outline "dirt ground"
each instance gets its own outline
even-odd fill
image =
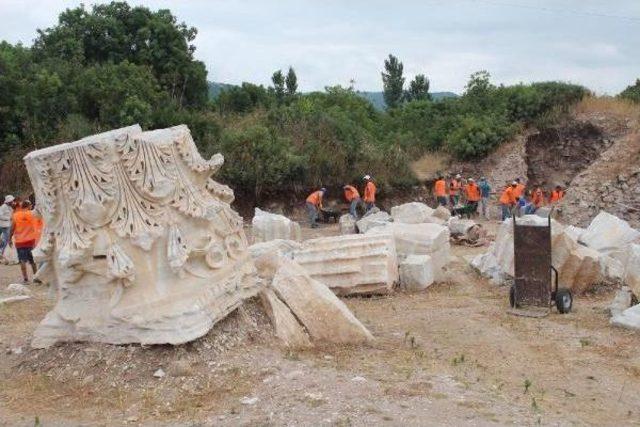
[[[507,288],[492,286],[471,270],[464,258],[487,249],[454,246],[446,282],[435,284],[422,293],[397,293],[385,297],[344,299],[357,317],[371,330],[377,341],[369,346],[317,348],[311,351],[293,352],[279,347],[257,302],[250,302],[216,326],[206,337],[184,346],[117,346],[77,343],[39,350],[29,349],[30,334],[52,304],[43,286],[33,286],[32,299],[0,308],[0,426],[204,425],[511,425],[640,425],[640,333],[609,327],[607,307],[613,296],[613,289],[577,298],[573,313],[536,319],[508,315]],[[0,266],[0,288],[20,278],[18,266]],[[335,224],[316,230],[304,229],[305,237],[338,233]],[[160,379],[153,376],[159,368],[167,374]],[[495,224],[484,224],[492,232]]]

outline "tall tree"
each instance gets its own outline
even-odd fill
[[[431,99],[429,92],[430,83],[428,78],[422,74],[417,74],[414,79],[410,82],[409,87],[405,95],[407,100],[408,101],[428,99]]]
[[[295,95],[295,94],[297,90],[297,77],[295,72],[293,68],[290,66],[285,80],[286,85],[286,89],[287,95],[291,96]]]
[[[281,70],[277,70],[272,76],[273,90],[275,94],[276,99],[279,103],[283,101],[285,93],[285,78]]]
[[[383,96],[388,109],[398,107],[402,101],[403,95],[403,88],[405,79],[403,76],[403,66],[402,62],[399,62],[397,58],[390,53],[388,59],[384,61],[385,71],[381,72],[383,83]]]

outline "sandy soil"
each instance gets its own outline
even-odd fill
[[[251,302],[215,327],[206,337],[182,347],[158,346],[151,347],[68,344],[45,350],[29,349],[29,335],[52,304],[43,287],[33,286],[33,299],[0,308],[0,426],[33,426],[36,420],[45,426],[68,425],[337,425],[619,425],[640,424],[640,334],[608,326],[607,306],[613,295],[612,290],[577,298],[571,315],[552,314],[540,320],[507,315],[507,289],[491,286],[472,271],[463,258],[486,248],[454,247],[446,282],[433,285],[426,292],[410,294],[401,292],[383,298],[351,298],[344,301],[377,338],[374,344],[364,347],[329,347],[294,353],[279,347],[257,303]],[[0,288],[19,278],[18,268],[1,266]],[[316,230],[303,230],[306,237],[336,233],[335,225]],[[162,379],[152,376],[159,367],[167,374]]]

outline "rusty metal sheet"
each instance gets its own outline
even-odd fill
[[[542,226],[520,225],[514,223],[514,245],[515,301],[519,305],[549,306],[551,289],[551,226]]]

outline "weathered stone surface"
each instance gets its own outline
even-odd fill
[[[31,298],[31,296],[25,295],[15,295],[17,296],[13,296],[5,298],[0,298],[0,306],[11,303],[16,302],[27,300]]]
[[[638,330],[640,327],[640,303],[625,310],[621,313],[612,317],[610,321],[612,325],[625,328]]]
[[[473,258],[470,264],[474,268],[482,275],[490,280],[491,283],[495,285],[503,285],[508,276],[501,268],[495,255],[495,251],[493,247],[496,243],[492,243],[487,252],[478,255]]]
[[[416,202],[411,202],[396,206],[391,208],[391,216],[394,222],[401,223],[414,224],[428,222],[433,222],[429,220],[433,217],[434,210],[424,203]]]
[[[274,328],[276,336],[282,341],[285,346],[292,348],[306,348],[312,346],[309,337],[300,323],[296,319],[289,309],[276,295],[272,289],[268,288],[260,291],[260,297],[264,308]]]
[[[7,291],[14,294],[30,294],[30,289],[26,286],[22,284],[18,283],[12,283],[7,286]]]
[[[398,270],[394,240],[390,234],[370,235],[357,234],[314,239],[305,241],[302,249],[294,253],[294,260],[298,263],[315,279],[325,284],[338,295],[373,294],[381,294],[390,292],[398,279]]]
[[[640,232],[634,229],[625,221],[615,216],[603,211],[601,211],[593,220],[584,232],[580,235],[579,242],[602,253],[612,252],[626,248],[626,246],[635,241],[640,239]]]
[[[636,295],[636,297],[640,298],[640,244],[632,244],[629,248],[629,256],[626,267],[625,271],[624,282],[630,287],[632,292]]]
[[[614,298],[609,307],[609,310],[612,317],[620,315],[625,310],[631,307],[632,301],[632,292],[628,286],[623,286],[622,289],[617,291]]]
[[[417,291],[424,290],[434,282],[433,268],[431,256],[426,255],[410,255],[401,262],[399,267],[400,279],[400,283],[403,288],[410,291]]]
[[[295,316],[305,327],[313,341],[344,344],[364,343],[373,339],[371,334],[350,311],[347,307],[327,286],[311,277],[305,269],[294,261],[282,258],[278,269],[270,286],[281,301],[282,300]]]
[[[282,215],[275,214],[264,211],[255,207],[255,213],[252,222],[252,230],[255,243],[265,242],[277,239],[300,241],[302,240],[300,225],[297,223]]]
[[[576,246],[562,265],[554,265],[559,273],[559,285],[570,289],[575,293],[581,293],[590,288],[592,285],[604,282],[604,277],[602,276],[599,261],[600,255],[596,250],[579,245]]]
[[[356,223],[359,233],[365,233],[369,230],[376,227],[383,226],[387,224],[392,220],[388,212],[380,211],[375,213],[366,215]]]
[[[444,272],[443,269],[449,261],[450,252],[449,231],[447,227],[432,223],[412,224],[408,224],[390,223],[383,227],[378,227],[371,230],[366,234],[370,235],[387,234],[391,233],[393,235],[399,262],[403,259],[411,255],[427,255],[431,256],[432,260],[434,279],[437,281],[442,280]]]
[[[270,253],[285,257],[292,258],[295,251],[301,249],[302,244],[296,241],[280,239],[276,239],[265,242],[255,243],[248,248],[252,258],[255,260],[263,255]]]
[[[345,214],[340,217],[339,221],[340,233],[342,235],[355,234],[357,233],[356,224],[356,220],[349,214]]]
[[[566,227],[565,227],[564,231],[567,235],[569,237],[573,240],[577,242],[578,241],[581,234],[586,231],[586,229],[570,225]]]
[[[186,125],[143,133],[137,125],[32,152],[25,157],[25,162],[46,227],[34,255],[43,265],[47,280],[56,291],[56,305],[36,329],[32,346],[46,347],[60,341],[92,341],[108,343],[178,344],[190,341],[207,333],[213,325],[241,304],[243,300],[257,293],[255,269],[247,248],[242,219],[229,207],[234,195],[229,188],[213,181],[210,176],[222,166],[223,158],[219,154],[206,161],[200,156]]]
[[[444,221],[448,221],[451,216],[451,212],[446,207],[442,206],[438,206],[433,212],[433,216],[440,219]]]

